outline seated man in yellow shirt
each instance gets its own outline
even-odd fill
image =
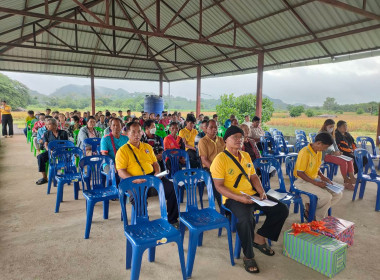
[[[316,213],[315,219],[318,220],[322,219],[327,216],[328,209],[339,201],[342,197],[342,193],[335,193],[326,188],[326,183],[330,183],[332,182],[321,173],[320,168],[322,161],[322,151],[323,151],[333,144],[333,137],[328,133],[323,132],[318,134],[315,139],[314,143],[312,143],[300,150],[294,169],[294,176],[298,179],[295,184],[298,189],[314,194],[318,197]],[[305,203],[305,217],[308,218],[308,213],[309,203]],[[309,201],[308,197],[303,195],[302,197],[304,201]]]
[[[230,126],[226,131],[224,138],[226,145],[226,150],[216,156],[211,165],[211,172],[217,191],[223,195],[223,204],[232,211],[237,218],[237,229],[244,255],[244,268],[250,273],[258,273],[259,269],[254,258],[253,247],[257,248],[263,253],[272,257],[275,253],[266,243],[265,238],[269,238],[270,240],[277,241],[284,223],[288,215],[288,208],[282,203],[268,196],[269,199],[278,203],[274,206],[270,207],[267,206],[263,207],[253,202],[249,196],[255,195],[257,199],[263,200],[267,198],[266,194],[256,173],[249,154],[241,150],[245,133],[238,126]],[[267,218],[261,228],[254,234],[255,224],[255,219],[252,213],[257,210],[261,210]]]
[[[210,172],[211,164],[215,158],[219,153],[224,151],[225,147],[225,143],[222,137],[217,136],[218,127],[215,120],[212,119],[207,122],[205,131],[206,135],[199,140],[198,147],[199,155],[201,159],[203,167],[206,171]],[[221,206],[221,196],[217,191],[212,180],[214,196],[220,208]]]
[[[127,123],[127,135],[129,139],[128,143],[124,145],[117,151],[115,159],[116,167],[119,177],[123,179],[134,176],[149,175],[155,175],[160,173],[160,167],[151,145],[140,141],[141,137],[143,133],[140,124],[136,122]],[[177,201],[173,183],[166,178],[162,177],[165,195],[167,202],[168,222],[177,228],[179,227],[178,218],[179,215]],[[134,180],[138,183],[141,183],[140,180]]]
[[[186,120],[186,127],[181,130],[180,129],[179,136],[183,139],[185,146],[185,148],[189,156],[191,169],[192,168],[197,168],[199,167],[199,163],[196,151],[195,144],[195,139],[198,134],[198,132],[194,127],[196,120],[195,116],[191,114],[188,114]]]

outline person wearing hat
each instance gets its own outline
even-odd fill
[[[260,137],[263,136],[265,136],[265,132],[260,126],[260,118],[256,116],[252,118],[252,124],[250,127],[250,131],[248,137],[254,140],[255,140],[260,151],[262,151],[262,145],[260,141]]]
[[[276,253],[266,244],[265,238],[275,241],[277,241],[284,223],[289,214],[287,206],[266,194],[256,173],[251,158],[249,154],[241,150],[244,139],[244,133],[242,129],[236,126],[231,126],[226,131],[224,138],[226,145],[225,151],[218,154],[213,161],[210,169],[216,189],[222,196],[222,203],[237,217],[237,232],[241,240],[244,256],[244,266],[246,271],[250,273],[258,273],[259,269],[254,257],[253,246],[266,255],[272,256]],[[255,221],[253,213],[257,210],[262,211],[266,217],[263,225],[254,233]],[[266,206],[260,206],[252,201],[250,196],[253,196],[259,200],[269,199],[278,203],[272,207]]]

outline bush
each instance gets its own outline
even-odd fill
[[[313,110],[309,109],[305,111],[305,113],[307,117],[311,117],[315,116],[315,112]]]
[[[304,107],[301,105],[297,106],[290,106],[290,108],[289,113],[291,117],[296,117],[301,116],[301,115],[304,111]]]
[[[358,115],[359,113],[359,115],[364,113],[364,110],[362,108],[358,108],[356,112]]]

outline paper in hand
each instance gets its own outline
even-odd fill
[[[155,175],[155,177],[161,178],[169,174],[170,173],[166,170],[162,172]]]
[[[260,206],[265,207],[271,207],[277,205],[278,203],[267,199],[261,200],[258,199],[253,196],[251,196],[241,191],[241,193],[251,198],[251,200]]]

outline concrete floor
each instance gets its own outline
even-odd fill
[[[37,164],[23,136],[18,135],[11,139],[1,139],[0,168],[0,279],[129,279],[130,271],[125,270],[125,239],[120,218],[120,207],[118,201],[111,202],[109,220],[103,220],[101,204],[95,207],[92,229],[90,239],[84,241],[85,217],[85,201],[81,194],[78,202],[73,199],[72,185],[66,187],[60,213],[54,214],[56,194],[55,187],[50,195],[46,195],[46,185],[38,186],[34,184],[40,176],[37,172]],[[256,258],[261,271],[258,275],[249,275],[243,268],[242,259],[236,260],[236,265],[232,267],[229,260],[226,232],[218,239],[216,230],[205,234],[203,246],[197,250],[192,279],[325,279],[325,276],[282,255],[282,237],[272,245],[277,254],[273,257],[268,257],[256,251]],[[355,222],[355,245],[348,250],[347,267],[334,279],[380,279],[379,259],[380,255],[380,213],[374,211],[377,185],[369,183],[363,200],[351,201],[353,192],[345,191],[343,199],[333,210],[334,216]],[[177,249],[173,243],[157,248],[155,263],[148,263],[146,253],[143,258],[140,279],[181,279]],[[157,218],[158,202],[153,198],[149,204],[150,217]],[[299,221],[299,215],[291,213],[283,230],[289,229],[292,223]],[[188,240],[186,235],[184,245],[186,255]],[[342,181],[341,177],[337,176],[337,182]]]

